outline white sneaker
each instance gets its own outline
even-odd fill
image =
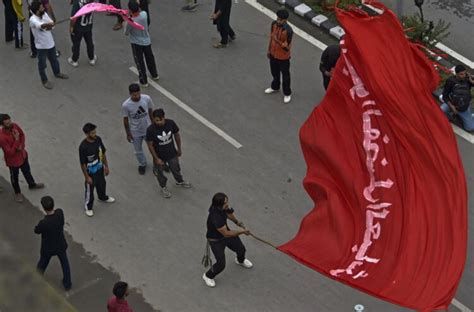
[[[243,263],[238,262],[238,260],[239,259],[235,258],[235,263],[239,265],[248,269],[252,268],[253,266],[253,265],[248,259],[244,259]]]
[[[92,217],[94,214],[93,210],[86,210],[85,213],[87,216]]]
[[[205,283],[208,287],[212,287],[211,288],[216,286],[216,284],[214,280],[210,278],[207,277],[205,272],[202,277],[205,282]]]
[[[280,90],[275,90],[270,87],[264,90],[265,94],[269,94],[274,93],[279,91]]]
[[[157,81],[158,81],[160,77],[157,75],[156,77],[152,77],[152,80]]]
[[[94,57],[92,60],[89,60],[89,64],[92,66],[94,66],[95,65],[97,60],[97,56],[95,54]]]
[[[171,196],[171,194],[167,188],[168,187],[163,187],[161,190],[162,193],[164,198],[170,198]]]
[[[176,186],[186,188],[190,188],[192,187],[191,183],[190,183],[186,181],[181,181],[183,182],[176,182]]]
[[[115,201],[115,199],[113,197],[109,196],[108,195],[108,199],[103,201],[103,202],[110,203],[114,203]]]
[[[291,101],[291,95],[287,95],[289,96],[284,96],[284,103],[287,104]]]
[[[69,64],[73,66],[73,67],[77,67],[79,66],[78,62],[74,62],[72,59],[72,57],[69,57],[67,60]]]

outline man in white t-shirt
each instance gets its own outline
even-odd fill
[[[153,107],[153,103],[149,95],[140,94],[140,86],[136,83],[129,84],[129,92],[130,96],[122,105],[122,112],[124,128],[125,128],[127,141],[133,144],[137,160],[139,164],[138,170],[141,175],[145,174],[147,162],[142,146],[143,141],[146,136],[147,129],[151,124],[151,116]]]
[[[29,19],[30,28],[34,36],[34,41],[37,52],[39,74],[44,87],[51,90],[54,86],[49,82],[45,72],[46,66],[46,57],[49,60],[55,77],[62,79],[68,79],[68,76],[60,72],[60,66],[56,54],[55,43],[51,31],[55,25],[55,24],[45,11],[44,6],[38,1],[36,0],[31,3],[30,9],[33,14]]]

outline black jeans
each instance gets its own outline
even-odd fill
[[[10,167],[9,166],[11,183],[15,192],[15,194],[17,194],[21,193],[21,191],[19,183],[19,171],[21,170],[22,173],[28,184],[30,188],[35,186],[37,184],[36,183],[31,173],[30,166],[28,160],[28,158],[26,158],[23,164],[19,167]]]
[[[181,170],[178,157],[174,157],[166,162],[167,163],[172,174],[176,182],[184,182],[183,178],[181,174]],[[154,169],[153,169],[155,176],[156,176],[159,183],[160,187],[166,187],[167,183],[167,177],[164,175],[163,170],[163,166],[154,165]]]
[[[235,33],[231,27],[230,24],[230,12],[222,15],[217,19],[217,29],[220,34],[222,40],[219,42],[225,46],[228,42],[229,35],[232,39],[233,38],[235,37]]]
[[[73,42],[72,49],[72,61],[77,62],[79,58],[80,52],[80,47],[82,39],[83,37],[85,41],[87,49],[87,53],[89,60],[95,59],[94,58],[94,47],[92,34],[92,30],[84,32],[78,31],[74,31],[74,32],[71,36],[72,44]]]
[[[3,0],[4,7],[5,27],[5,41],[8,42],[13,41],[14,37],[14,30],[16,26],[17,20],[17,16],[13,8],[12,3],[10,0]]]
[[[106,194],[106,182],[104,173],[103,168],[94,174],[89,174],[93,181],[92,185],[85,183],[85,210],[92,210],[94,201],[94,189],[96,189],[97,193],[99,199],[104,201],[108,199],[108,197]]]
[[[239,237],[232,237],[228,238],[224,238],[218,241],[210,242],[210,246],[216,260],[213,266],[206,272],[206,276],[212,279],[224,270],[226,262],[225,255],[225,248],[227,247],[236,253],[238,262],[242,263],[245,259],[245,255],[246,249]]]
[[[60,66],[58,60],[57,61],[56,50],[54,46],[53,48],[47,49],[37,49],[38,64],[38,68],[41,80],[44,84],[48,79],[45,70],[47,66],[46,63],[46,59],[48,59],[51,65],[53,73],[56,77],[60,72]]]
[[[57,254],[40,254],[40,258],[38,263],[37,266],[37,270],[43,275],[49,263],[51,258],[56,255],[58,258],[60,262],[62,269],[63,274],[63,278],[62,282],[65,289],[67,289],[71,288],[72,284],[71,279],[70,267],[67,255],[66,250],[62,251]]]
[[[291,95],[291,91],[290,82],[291,82],[290,75],[290,60],[280,60],[270,57],[270,67],[273,80],[271,84],[271,88],[275,90],[280,90],[280,73],[282,77],[283,92],[285,96]]]
[[[153,78],[158,76],[154,57],[151,45],[145,46],[135,44],[131,44],[133,56],[139,73],[139,80],[141,84],[147,84],[147,77],[146,70],[147,68]],[[146,66],[144,65],[146,61]]]

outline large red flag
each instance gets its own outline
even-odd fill
[[[431,92],[438,84],[439,79],[430,61],[412,44],[405,38],[402,28],[395,15],[382,5],[376,4],[385,11],[382,15],[371,17],[359,10],[339,11],[337,15],[346,33],[341,45],[342,52],[326,96],[314,110],[300,130],[300,139],[307,166],[304,186],[315,203],[314,209],[303,219],[297,237],[278,248],[306,265],[332,278],[378,297],[400,305],[423,311],[447,308],[454,296],[465,264],[467,235],[467,192],[464,172],[451,126],[433,99]]]

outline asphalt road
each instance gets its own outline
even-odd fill
[[[298,135],[299,127],[324,94],[317,64],[322,52],[297,36],[293,42],[292,75],[293,101],[288,105],[283,104],[281,95],[265,95],[263,91],[271,81],[266,57],[267,35],[271,20],[241,0],[234,4],[231,22],[237,34],[237,41],[226,49],[216,50],[211,47],[212,37],[218,36],[208,18],[213,8],[213,1],[205,0],[193,14],[179,12],[180,2],[151,2],[152,40],[160,78],[159,84],[243,145],[239,150],[228,143],[152,87],[142,91],[152,97],[156,106],[164,108],[168,118],[174,119],[180,127],[183,143],[182,170],[185,178],[193,183],[194,188],[188,190],[169,187],[174,196],[169,201],[162,198],[156,181],[149,170],[145,176],[139,176],[132,146],[126,142],[120,115],[121,102],[128,96],[127,85],[138,79],[128,68],[134,66],[127,38],[111,29],[116,19],[97,14],[94,21],[94,37],[98,62],[95,67],[88,66],[83,47],[78,68],[73,68],[65,61],[71,46],[66,23],[57,26],[54,34],[58,48],[63,52],[60,62],[64,72],[70,75],[69,81],[58,81],[48,72],[55,89],[47,92],[40,84],[35,61],[29,58],[26,51],[16,52],[11,45],[1,44],[0,111],[9,112],[25,131],[34,176],[48,185],[44,191],[24,193],[34,204],[43,194],[51,194],[69,217],[68,233],[106,269],[116,272],[138,290],[153,307],[165,311],[352,311],[355,304],[361,303],[370,311],[403,311],[400,307],[379,300],[324,277],[294,261],[285,255],[249,238],[243,239],[255,267],[247,271],[232,263],[233,254],[227,253],[228,267],[216,280],[216,289],[207,288],[200,277],[205,270],[200,263],[204,249],[205,221],[212,194],[219,191],[227,193],[238,217],[256,234],[277,244],[284,243],[297,232],[301,218],[313,207],[301,184],[306,168],[299,146]],[[94,218],[85,217],[83,209],[83,178],[79,168],[77,148],[83,137],[81,127],[86,122],[93,122],[107,147],[111,173],[108,179],[108,192],[118,200],[114,205],[96,204]],[[473,246],[470,240],[466,269],[456,299],[474,309]],[[459,138],[458,144],[464,161],[470,194],[474,188],[473,145]],[[55,6],[58,18],[68,15],[68,4],[58,2]],[[469,203],[469,221],[473,221],[473,199]],[[3,166],[0,175],[9,176]],[[101,306],[88,311],[103,311]]]

